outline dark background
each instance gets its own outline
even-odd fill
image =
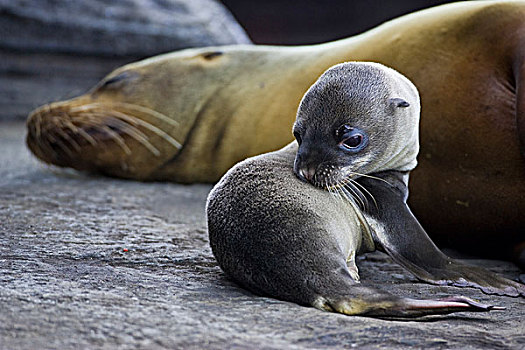
[[[250,42],[244,32],[221,5],[226,5],[255,43],[289,45],[321,43],[355,35],[395,17],[446,2],[433,0],[402,0],[390,1],[368,0],[263,0],[200,0],[0,0],[0,120],[24,120],[31,110],[49,102],[67,99],[82,94],[115,68],[151,56],[187,47],[244,44]]]
[[[234,15],[247,32],[253,41],[258,44],[313,44],[347,37],[364,31],[393,18],[425,8],[451,2],[453,1],[419,0],[398,0],[392,1],[370,0],[311,0],[295,1],[273,0],[256,1],[242,0],[220,0]]]

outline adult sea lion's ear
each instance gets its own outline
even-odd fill
[[[392,98],[389,100],[392,105],[396,107],[401,107],[405,108],[410,106],[410,104],[408,102],[401,98]]]

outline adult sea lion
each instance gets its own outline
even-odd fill
[[[156,57],[117,69],[87,94],[75,99],[43,106],[29,116],[27,144],[36,156],[49,163],[116,176],[144,180],[170,180],[180,182],[214,182],[235,162],[250,156],[277,149],[292,140],[290,132],[298,102],[305,91],[327,67],[349,60],[376,61],[392,67],[409,77],[418,87],[422,95],[421,156],[419,166],[412,174],[410,203],[418,217],[434,236],[449,241],[458,247],[475,249],[477,254],[490,253],[509,258],[512,249],[519,255],[525,232],[525,176],[524,165],[525,125],[525,64],[525,1],[470,1],[440,6],[401,17],[360,35],[326,44],[300,47],[242,46],[187,50]]]
[[[356,253],[380,248],[420,279],[431,283],[478,287],[488,293],[525,296],[525,286],[498,276],[488,271],[462,264],[447,257],[433,244],[406,205],[408,172],[415,167],[418,148],[419,99],[416,88],[400,74],[379,64],[355,63],[339,64],[324,73],[305,95],[300,104],[294,129],[297,141],[276,152],[260,155],[237,164],[223,177],[210,193],[207,204],[207,215],[210,244],[220,267],[237,282],[256,293],[332,311],[353,315],[358,314],[374,316],[413,316],[461,311],[487,311],[492,307],[476,305],[469,299],[427,300],[423,301],[397,297],[374,288],[360,285],[355,259]],[[369,207],[364,204],[365,194],[374,199]]]

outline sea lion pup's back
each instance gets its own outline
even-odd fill
[[[335,199],[327,192],[296,179],[291,166],[297,149],[296,142],[279,151],[248,159],[232,168],[215,187],[209,196],[207,210],[211,246],[220,265],[228,274],[247,288],[259,294],[270,295],[304,304],[314,304],[324,284],[338,285],[341,279],[348,279],[348,283],[354,283],[344,259],[335,258],[363,248],[370,248],[372,243],[368,235],[362,243],[361,228],[356,216],[347,214],[353,210],[348,202],[333,203]],[[354,263],[354,278],[358,278]]]

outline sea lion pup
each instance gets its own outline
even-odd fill
[[[525,296],[524,286],[481,269],[464,265],[447,257],[433,244],[406,206],[408,172],[415,167],[418,150],[419,99],[416,88],[402,74],[378,64],[353,62],[338,65],[326,71],[305,95],[300,104],[294,129],[297,141],[278,151],[247,159],[230,169],[210,193],[207,204],[207,215],[210,244],[220,267],[236,281],[253,292],[323,309],[353,315],[417,316],[466,310],[473,311],[490,311],[491,306],[475,304],[467,298],[422,301],[397,297],[376,289],[360,285],[355,259],[357,253],[381,249],[419,278],[430,283],[477,287],[488,293]],[[366,196],[374,198],[365,206]]]
[[[291,129],[298,103],[306,90],[329,66],[346,61],[375,61],[394,68],[412,80],[420,90],[423,106],[421,125],[421,155],[418,167],[412,172],[410,204],[426,229],[435,237],[457,249],[468,249],[475,254],[510,259],[512,249],[524,252],[522,261],[525,268],[525,199],[525,147],[525,1],[469,1],[444,5],[402,16],[360,35],[320,45],[293,47],[249,46],[220,47],[186,50],[156,57],[117,69],[87,94],[73,100],[54,103],[34,111],[28,121],[27,145],[37,157],[48,163],[133,179],[185,182],[215,182],[234,164],[247,157],[278,149],[292,141]]]

